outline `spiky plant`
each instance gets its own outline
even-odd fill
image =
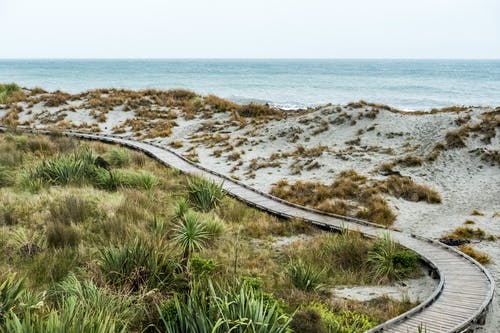
[[[189,199],[196,208],[204,212],[207,212],[216,207],[220,202],[224,196],[224,192],[221,184],[217,184],[209,180],[201,178],[193,178],[188,181]]]
[[[198,215],[192,211],[188,211],[182,218],[182,220],[175,229],[173,240],[181,249],[183,254],[182,263],[186,266],[191,255],[194,251],[198,251],[204,248],[209,238],[209,234],[204,224],[199,219]]]
[[[266,299],[260,294],[244,284],[236,288],[223,288],[213,285],[209,281],[208,288],[197,283],[193,287],[185,299],[177,296],[169,303],[160,309],[160,317],[164,331],[168,333],[185,333],[189,332],[198,333],[210,332],[215,333],[231,332],[242,333],[250,332],[257,333],[282,333],[287,332],[291,319],[283,313],[275,300]]]
[[[416,269],[418,260],[418,256],[413,252],[402,248],[393,240],[388,232],[386,232],[376,241],[372,249],[368,254],[368,263],[372,265],[375,275],[381,280],[391,280],[403,278]]]
[[[321,287],[323,282],[325,273],[324,269],[318,269],[309,264],[304,262],[300,259],[293,260],[288,264],[287,271],[288,275],[292,282],[295,287],[302,290],[307,291],[315,290]]]

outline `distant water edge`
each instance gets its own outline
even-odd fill
[[[238,59],[226,60],[179,59],[175,60],[0,60],[0,82],[15,82],[26,87],[41,87],[48,90],[59,89],[73,93],[96,88],[160,89],[183,88],[193,90],[202,94],[213,94],[239,102],[256,101],[290,109],[333,103],[340,104],[361,100],[385,104],[405,110],[423,110],[454,105],[473,105],[500,106],[500,60],[284,60],[242,60]]]

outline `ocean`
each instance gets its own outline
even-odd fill
[[[302,60],[246,60],[242,59],[226,60],[181,59],[177,60],[135,60],[0,60],[0,82],[15,82],[24,87],[41,87],[47,90],[61,90],[74,93],[89,89],[110,87],[138,89],[149,88],[167,89],[174,88],[186,88],[202,94],[213,94],[239,102],[255,101],[292,109],[331,103],[345,103],[361,100],[386,104],[405,110],[421,110],[454,105],[473,105],[500,106],[500,60]]]

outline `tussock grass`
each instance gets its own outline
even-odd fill
[[[11,84],[0,84],[0,104],[4,104],[8,102],[9,101],[9,97],[14,93],[20,90],[20,88],[17,84],[13,83],[9,83]]]
[[[446,234],[444,237],[448,238],[459,239],[485,239],[486,235],[485,231],[479,228],[475,229],[467,226],[462,226],[457,228],[450,233]]]
[[[389,176],[380,186],[382,191],[396,197],[400,197],[406,200],[416,202],[423,201],[434,204],[441,203],[442,201],[441,197],[438,192],[434,190],[428,186],[415,183],[411,178],[407,177]]]
[[[488,264],[492,262],[491,258],[486,253],[479,251],[475,249],[469,245],[464,244],[459,246],[460,251],[461,251],[479,262],[479,263],[484,264]]]

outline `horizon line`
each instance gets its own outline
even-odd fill
[[[500,58],[460,58],[432,57],[389,57],[385,58],[381,57],[320,57],[316,58],[312,57],[249,57],[247,58],[241,57],[167,57],[89,57],[30,57],[6,58],[0,57],[0,61],[19,60],[453,60],[457,61],[464,60],[500,60]]]

